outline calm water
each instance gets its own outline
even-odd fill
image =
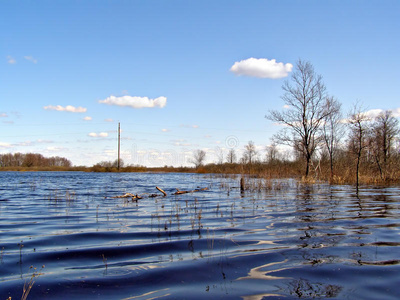
[[[21,298],[23,287],[36,274],[28,299],[247,299],[335,298],[340,299],[400,299],[400,236],[399,225],[400,189],[396,187],[380,188],[363,188],[357,196],[353,187],[324,185],[302,186],[292,180],[275,182],[268,191],[239,193],[238,180],[191,174],[124,174],[44,172],[30,173],[0,172],[0,300]],[[168,197],[144,197],[136,203],[127,199],[111,197],[127,193],[144,194],[158,193],[156,185],[168,192]],[[176,189],[192,190],[198,187],[209,187],[207,191],[172,196]]]

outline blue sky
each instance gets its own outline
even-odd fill
[[[300,59],[310,61],[323,77],[329,93],[342,102],[344,111],[348,111],[357,100],[367,109],[399,109],[400,1],[394,1],[184,1],[62,1],[0,1],[0,153],[29,152],[41,153],[46,156],[65,156],[75,165],[91,165],[99,161],[115,159],[117,150],[117,126],[121,123],[121,155],[126,164],[140,164],[149,166],[188,165],[195,149],[206,149],[208,162],[216,161],[233,146],[239,156],[250,139],[257,145],[261,157],[271,137],[280,128],[264,118],[269,109],[282,109],[282,83],[290,78],[290,66]]]

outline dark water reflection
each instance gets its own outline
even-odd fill
[[[400,195],[398,187],[378,188],[364,188],[357,194],[353,187],[324,185],[302,186],[292,180],[275,182],[268,191],[240,194],[236,180],[193,174],[145,174],[47,173],[14,173],[2,172],[0,178],[0,299],[20,299],[24,285],[36,274],[28,299],[220,299],[286,299],[309,298],[364,299],[398,299],[400,295],[400,254],[399,217]],[[165,197],[144,197],[138,203],[110,197],[130,192],[136,194],[157,193],[155,186],[161,187],[171,196]],[[174,196],[175,189],[192,190],[198,187],[210,187],[207,191]]]

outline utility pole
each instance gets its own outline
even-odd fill
[[[118,123],[118,155],[117,166],[119,172],[120,169],[120,123]]]

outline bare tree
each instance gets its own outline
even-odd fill
[[[393,149],[394,140],[399,133],[399,124],[398,120],[394,117],[392,112],[389,110],[379,114],[375,119],[372,125],[372,129],[370,133],[369,143],[370,151],[373,156],[376,163],[379,169],[380,175],[383,180],[384,178],[384,174],[387,170],[387,166]]]
[[[399,123],[397,119],[393,115],[392,111],[388,110],[379,114],[375,120],[374,131],[379,144],[379,148],[383,158],[385,166],[387,162],[391,155],[392,150],[394,145],[393,146],[396,136],[400,133],[399,127]]]
[[[355,104],[352,110],[349,114],[348,123],[350,127],[350,134],[349,145],[350,151],[356,155],[356,182],[357,192],[358,194],[359,178],[359,172],[361,159],[364,149],[369,145],[367,144],[368,124],[371,118],[364,112],[363,112],[361,107],[357,104]]]
[[[228,154],[227,157],[227,162],[233,164],[231,163],[235,163],[237,159],[236,153],[234,149],[232,149],[234,148],[230,149]]]
[[[219,164],[223,164],[224,156],[224,154],[221,148],[217,147],[216,150],[217,163]]]
[[[26,154],[25,155],[24,160],[22,165],[25,167],[41,166],[40,165],[40,161],[42,157],[42,155],[40,154],[28,153]]]
[[[245,148],[244,157],[249,164],[252,164],[254,161],[254,159],[257,154],[256,147],[253,141],[249,141],[247,145],[245,145]]]
[[[302,153],[306,161],[305,177],[309,175],[310,162],[315,151],[321,140],[320,128],[324,120],[330,113],[327,109],[327,105],[326,88],[322,80],[322,76],[315,73],[313,65],[309,62],[304,62],[300,60],[296,63],[296,68],[291,77],[291,82],[286,81],[282,87],[284,94],[282,98],[287,108],[283,111],[270,110],[266,118],[270,120],[285,125],[284,129],[274,136],[274,140],[279,143],[289,145]]]
[[[192,161],[191,159],[191,163],[195,164],[195,167],[198,168],[203,165],[206,156],[206,152],[203,150],[197,150],[194,152],[193,159]]]
[[[279,158],[279,154],[276,143],[272,143],[272,144],[266,147],[266,161],[269,162],[273,162],[278,160]]]
[[[334,160],[338,150],[340,141],[343,136],[344,132],[343,124],[341,122],[342,118],[341,107],[341,103],[332,97],[328,97],[326,103],[326,109],[331,113],[326,116],[325,122],[323,122],[323,136],[325,143],[326,148],[329,156],[330,166],[330,177],[332,182],[334,171]]]

